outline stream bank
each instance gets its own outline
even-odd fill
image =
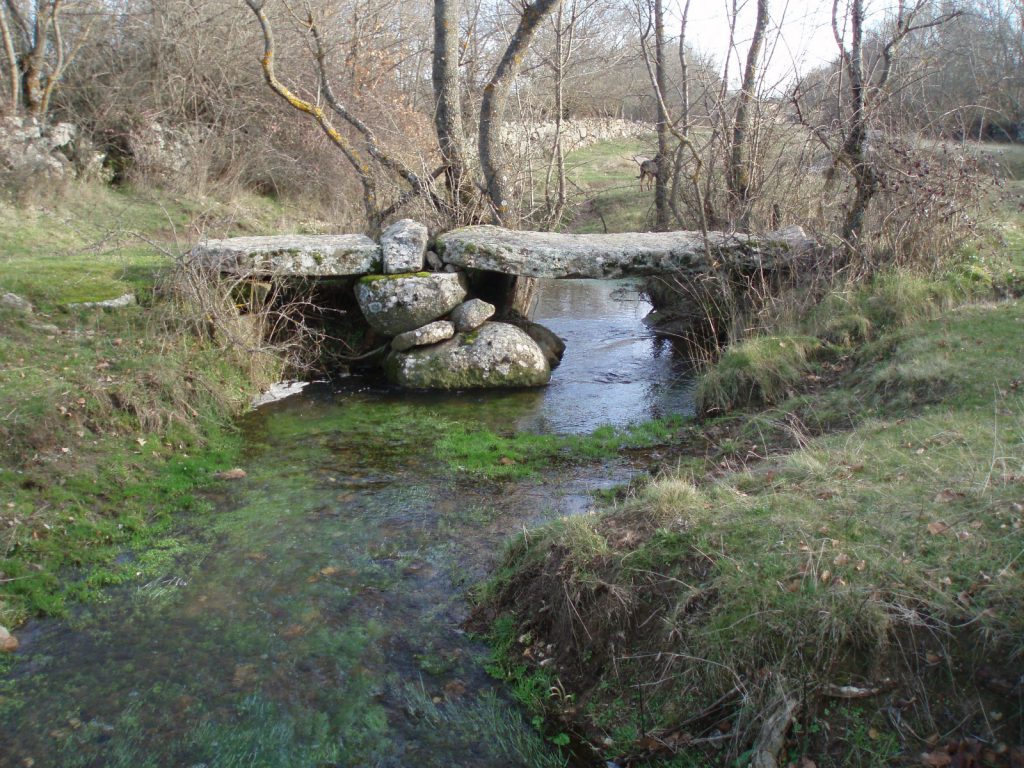
[[[321,385],[253,412],[241,421],[243,477],[220,484],[170,534],[156,570],[73,610],[68,620],[35,620],[19,630],[20,650],[7,658],[0,703],[1,765],[122,766],[229,764],[252,758],[260,765],[561,765],[557,744],[542,737],[485,671],[490,651],[459,629],[467,614],[465,590],[486,574],[510,531],[554,517],[586,513],[594,495],[628,481],[637,467],[619,448],[657,445],[678,425],[663,419],[659,428],[627,429],[627,425],[687,409],[690,399],[685,367],[639,322],[647,309],[626,286],[562,283],[551,299],[571,345],[554,383],[545,390],[456,395],[404,393],[354,377],[333,385]],[[488,476],[465,465],[484,451],[501,471]],[[125,552],[120,560],[127,569],[152,558],[153,552]]]
[[[1024,578],[1020,565],[1024,536],[1024,415],[1020,359],[1024,304],[1019,300],[968,305],[955,275],[935,279],[894,272],[848,293],[833,295],[816,340],[811,320],[737,343],[702,382],[697,402],[741,391],[745,408],[724,400],[719,415],[678,431],[665,469],[592,515],[553,521],[518,535],[485,588],[473,622],[500,652],[495,665],[521,699],[561,727],[599,763],[610,766],[807,765],[827,766],[982,765],[1017,768],[1024,758],[1024,667],[1021,656]],[[826,332],[858,318],[871,321],[857,342],[829,343]],[[777,364],[802,345],[807,351],[782,377]]]

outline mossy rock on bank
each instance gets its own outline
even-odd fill
[[[543,353],[536,343],[521,330],[509,324],[489,322],[477,330],[467,334],[458,334],[453,339],[437,345],[418,348],[403,353],[393,352],[384,363],[389,380],[404,387],[449,390],[506,387],[533,387],[546,385],[550,378],[550,368]]]
[[[356,296],[360,309],[370,326],[380,333],[389,336],[395,336],[421,327],[446,315],[465,300],[467,290],[465,278],[461,273],[414,273],[402,275],[372,276],[361,279],[356,288]]]

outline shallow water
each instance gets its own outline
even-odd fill
[[[560,765],[565,760],[529,726],[503,689],[484,672],[487,650],[460,629],[468,611],[464,591],[485,574],[508,535],[533,521],[587,511],[593,491],[626,481],[634,470],[621,461],[525,481],[486,483],[455,476],[434,457],[430,446],[445,422],[477,422],[497,431],[585,432],[607,422],[619,425],[690,409],[685,367],[639,323],[647,308],[624,284],[564,281],[545,287],[535,316],[569,341],[565,360],[545,390],[447,395],[398,393],[352,378],[339,387],[321,385],[253,412],[242,421],[249,449],[243,463],[248,475],[211,493],[214,510],[179,533],[180,554],[158,580],[112,591],[108,603],[82,608],[71,621],[39,621],[23,629],[12,682],[0,697],[0,766],[304,766],[308,765],[527,766]]]

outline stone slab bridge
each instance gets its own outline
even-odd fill
[[[544,385],[565,347],[552,332],[512,312],[518,277],[612,279],[685,273],[690,275],[722,269],[743,274],[788,270],[816,244],[797,226],[763,236],[730,233],[681,231],[664,233],[572,234],[509,230],[492,226],[462,227],[436,236],[431,244],[426,226],[407,219],[391,225],[377,242],[364,235],[287,235],[209,240],[196,246],[190,255],[194,264],[247,281],[350,279],[355,300],[365,322],[378,336],[391,341],[382,365],[392,381],[407,387],[452,389]]]
[[[511,230],[485,225],[454,229],[435,237],[431,268],[439,271],[447,266],[538,278],[576,278],[609,279],[687,272],[703,272],[723,263],[738,270],[764,269],[769,271],[815,245],[799,226],[760,236],[709,231],[706,241],[701,232],[681,231],[660,233],[572,234]],[[386,234],[381,245],[365,235],[284,235],[264,237],[243,237],[205,241],[192,252],[207,265],[231,274],[258,277],[340,277],[385,273],[382,253],[388,245]],[[422,271],[425,263],[412,261],[408,271]],[[719,264],[708,264],[708,252]]]

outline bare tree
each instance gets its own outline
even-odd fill
[[[307,15],[303,22],[313,40],[318,82],[318,93],[332,113],[360,135],[362,147],[357,146],[335,126],[327,110],[319,103],[301,98],[278,78],[275,67],[275,39],[270,21],[264,10],[265,0],[244,0],[260,22],[264,43],[264,51],[261,62],[265,80],[273,91],[295,109],[311,116],[331,142],[340,150],[357,175],[362,186],[364,207],[370,231],[378,231],[383,222],[409,200],[412,196],[432,192],[432,178],[440,174],[440,170],[428,178],[423,178],[382,147],[373,130],[340,100],[336,96],[331,84],[324,41],[311,10],[307,6]],[[386,205],[380,198],[378,187],[378,173],[371,161],[381,169],[397,176],[409,186],[410,190]]]
[[[435,103],[434,118],[442,160],[444,164],[446,181],[455,209],[455,220],[461,220],[461,208],[469,202],[467,166],[459,70],[459,39],[461,4],[458,0],[434,0],[434,34],[432,75]]]
[[[728,183],[735,207],[739,213],[740,220],[744,225],[749,217],[749,208],[751,188],[751,163],[750,136],[751,124],[750,106],[755,97],[755,89],[758,77],[758,69],[768,23],[768,0],[757,0],[757,15],[753,36],[748,49],[741,88],[736,98],[736,108],[733,129],[728,177]]]
[[[6,6],[0,3],[0,42],[2,42],[7,63],[8,85],[8,98],[11,113],[18,113],[20,105],[20,81],[18,69],[18,60],[14,45],[13,38],[7,16]]]
[[[70,49],[65,37],[62,14],[68,4],[65,0],[3,0],[0,10],[0,34],[7,59],[10,90],[9,98],[14,112],[22,110],[29,116],[39,119],[45,118],[51,98],[67,67],[89,34],[89,25],[80,28]]]
[[[925,16],[930,0],[900,0],[894,16],[873,42],[878,52],[874,67],[867,68],[865,44],[865,0],[850,0],[844,10],[838,0],[833,1],[832,30],[840,55],[840,66],[837,79],[837,100],[839,104],[839,128],[837,136],[824,125],[810,123],[803,108],[801,85],[797,86],[792,101],[800,120],[811,128],[814,134],[829,152],[833,160],[830,180],[840,167],[845,168],[852,178],[854,190],[842,229],[842,237],[852,249],[858,250],[864,237],[865,218],[872,201],[883,187],[884,173],[871,152],[872,134],[881,131],[880,116],[890,95],[889,87],[898,48],[912,33],[940,25],[959,15],[958,11],[951,11],[934,16]],[[847,26],[849,30],[848,38],[844,31]]]
[[[494,73],[484,89],[479,126],[479,152],[484,182],[495,219],[498,223],[508,223],[511,206],[507,177],[508,170],[504,162],[500,131],[506,110],[509,91],[518,73],[531,42],[541,22],[559,6],[560,0],[536,0],[523,7],[518,24]]]

